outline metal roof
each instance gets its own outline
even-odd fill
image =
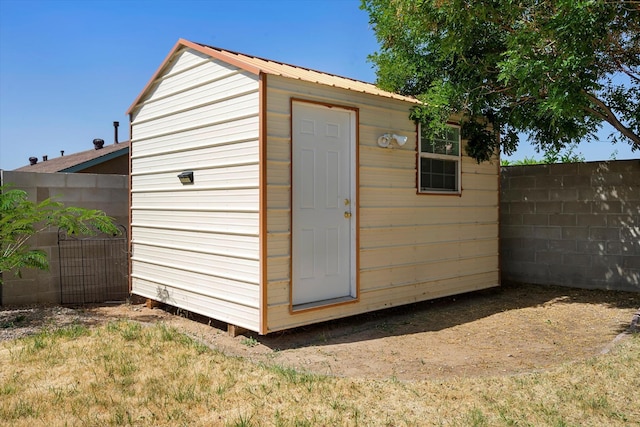
[[[414,98],[383,90],[373,84],[353,79],[276,61],[189,41],[181,38],[168,55],[145,87],[127,111],[129,115],[170,61],[175,53],[185,48],[189,48],[254,74],[262,74],[275,75],[307,82],[354,91],[418,104],[421,102]]]
[[[420,103],[417,99],[382,90],[373,84],[298,66],[232,51],[198,43],[194,43],[206,49],[214,52],[223,57],[218,59],[228,58],[233,59],[233,63],[241,63],[246,64],[247,68],[256,68],[266,74],[276,75],[285,77],[354,91],[406,101],[414,103]]]

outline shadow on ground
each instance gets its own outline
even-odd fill
[[[637,309],[640,305],[640,294],[636,293],[601,290],[592,290],[552,286],[512,283],[507,283],[499,287],[391,308],[364,314],[274,333],[264,336],[249,333],[262,344],[272,349],[283,350],[307,346],[346,343],[365,339],[369,340],[395,336],[442,330],[472,322],[503,312],[551,303],[604,305],[622,309]],[[617,333],[628,330],[629,323],[620,323]]]
[[[245,332],[243,336],[255,338],[259,343],[273,350],[286,350],[321,345],[352,343],[362,340],[372,340],[395,336],[402,336],[443,330],[473,322],[500,313],[548,304],[586,304],[601,305],[621,309],[637,309],[640,305],[640,293],[574,288],[555,286],[515,283],[506,283],[499,287],[395,307],[272,333],[265,336],[249,331]],[[215,320],[166,305],[162,307],[166,311],[201,323],[205,323],[220,330],[226,330],[226,324]],[[616,332],[620,333],[628,330],[630,319],[618,325]],[[153,315],[147,315],[148,319],[143,319],[141,315],[137,320],[150,322],[158,319]]]

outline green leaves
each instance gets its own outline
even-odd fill
[[[44,251],[30,248],[28,238],[51,227],[65,228],[69,234],[88,235],[93,235],[99,232],[112,235],[119,234],[119,230],[111,218],[101,211],[74,207],[65,207],[62,203],[49,199],[36,204],[28,199],[28,194],[24,191],[0,186],[0,272],[14,270],[16,274],[20,275],[22,269],[27,268],[48,269],[47,255]]]
[[[497,139],[494,134],[494,133],[487,129],[486,123],[480,123],[477,121],[468,121],[463,123],[461,127],[462,137],[467,140],[466,152],[471,157],[475,159],[479,163],[486,161],[490,161],[494,153],[497,149]]]
[[[116,234],[119,232],[113,228],[112,219],[103,212],[98,210],[92,210],[74,207],[55,210],[47,218],[48,225],[55,226],[66,229],[68,234],[87,235],[92,235],[101,232],[107,234]]]
[[[363,0],[361,7],[369,13],[371,24],[380,43],[380,51],[369,58],[377,68],[378,84],[385,89],[418,97],[425,105],[412,110],[411,118],[435,129],[454,114],[471,123],[481,117],[499,133],[473,132],[474,138],[467,152],[479,161],[487,160],[500,148],[507,153],[516,149],[519,133],[526,133],[539,148],[556,148],[585,139],[594,139],[603,121],[611,124],[618,132],[614,141],[623,140],[640,149],[640,7],[637,2],[593,0],[517,1],[505,0],[468,2],[464,0]]]

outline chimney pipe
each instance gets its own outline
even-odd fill
[[[64,150],[60,150],[61,156],[64,156]]]
[[[95,150],[98,150],[103,148],[104,144],[104,140],[96,138],[96,139],[93,140],[93,142]]]
[[[118,131],[119,123],[118,121],[114,121],[113,123],[114,129],[114,143],[117,144],[118,144]]]
[[[48,155],[43,155],[43,162],[46,162],[48,159]]]
[[[29,159],[30,165],[34,165],[37,164],[38,160],[38,158],[36,157],[29,157]]]

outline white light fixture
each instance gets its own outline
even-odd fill
[[[380,147],[385,148],[389,147],[391,140],[391,139],[389,134],[384,134],[379,137],[377,142]]]
[[[398,146],[402,146],[406,144],[408,137],[395,134],[386,133],[379,137],[377,142],[380,147],[385,148],[390,147],[392,140],[395,140]]]
[[[394,135],[393,133],[392,138],[395,139],[398,145],[401,146],[405,145],[408,139],[408,137],[395,134]]]

